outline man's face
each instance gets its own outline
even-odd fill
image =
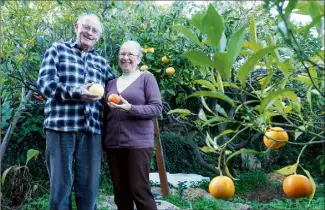
[[[75,30],[77,37],[77,44],[82,50],[83,51],[87,51],[91,49],[98,41],[100,37],[101,32],[100,29],[100,24],[96,18],[92,17],[87,17],[86,15],[80,22],[75,24]]]
[[[123,72],[127,73],[135,71],[138,64],[140,63],[141,59],[138,54],[138,51],[135,45],[129,43],[121,46],[119,54],[119,64]]]

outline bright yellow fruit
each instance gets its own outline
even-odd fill
[[[144,71],[148,70],[148,66],[146,65],[142,65],[140,68],[140,70]]]
[[[98,96],[98,97],[102,97],[104,94],[104,87],[100,84],[94,84],[89,88],[89,92]]]
[[[147,52],[150,53],[154,53],[154,48],[147,48]]]
[[[167,56],[163,56],[165,57],[162,57],[161,61],[166,64],[169,63],[170,59],[167,58]]]
[[[175,73],[175,69],[172,67],[170,67],[166,69],[166,74],[169,76],[173,75]]]

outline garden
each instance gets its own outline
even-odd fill
[[[0,60],[1,118],[0,122],[1,148],[0,152],[1,166],[1,209],[49,209],[49,180],[45,163],[45,137],[43,126],[46,98],[37,88],[36,81],[45,51],[54,42],[75,39],[74,25],[79,15],[86,13],[95,13],[101,20],[105,29],[94,49],[105,58],[116,75],[121,75],[118,63],[118,49],[125,40],[134,40],[140,43],[143,56],[139,69],[154,74],[158,83],[163,102],[163,110],[158,119],[160,136],[166,171],[171,174],[196,174],[209,177],[209,181],[192,182],[190,187],[181,182],[176,186],[169,185],[169,194],[165,196],[160,195],[155,199],[167,202],[180,209],[210,210],[229,209],[297,209],[324,210],[325,151],[324,122],[325,117],[324,70],[324,1],[286,1],[280,0],[248,1],[177,1],[167,2],[140,1],[1,1],[1,41]],[[104,205],[108,196],[114,195],[106,158],[102,157],[100,191],[98,199],[99,209],[115,209]],[[158,167],[154,152],[150,165],[151,172],[158,172]],[[150,187],[159,189],[159,184],[152,182]]]

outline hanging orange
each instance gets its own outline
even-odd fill
[[[286,195],[291,198],[297,198],[309,196],[312,194],[313,190],[312,183],[307,177],[303,175],[295,174],[296,175],[291,175],[285,178],[285,179],[283,182],[283,190]]]

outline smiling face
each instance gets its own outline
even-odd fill
[[[98,19],[94,16],[88,15],[90,16],[85,16],[80,19],[75,25],[75,31],[77,36],[76,39],[78,47],[83,51],[87,51],[91,49],[98,41],[100,37],[101,31],[101,25]]]
[[[121,68],[124,73],[128,73],[136,71],[136,69],[138,65],[141,61],[139,50],[137,46],[134,42],[126,42],[121,46],[119,54],[119,64]]]

